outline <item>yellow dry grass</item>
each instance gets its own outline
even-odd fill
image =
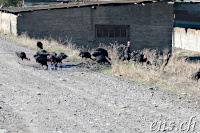
[[[117,44],[119,43],[115,43],[108,46],[102,44],[98,47],[102,47],[108,50],[109,55],[111,58],[112,68],[104,68],[103,73],[110,74],[123,77],[138,82],[149,84],[153,86],[174,91],[181,93],[192,93],[199,96],[200,83],[195,81],[191,80],[191,75],[199,70],[200,62],[193,63],[195,62],[188,62],[183,59],[178,59],[178,57],[191,56],[199,56],[200,54],[199,52],[195,52],[187,50],[182,50],[177,48],[173,48],[172,52],[172,56],[167,66],[165,68],[163,65],[159,67],[152,65],[140,64],[133,62],[123,62],[118,60],[119,53],[119,49],[124,46]],[[80,60],[79,56],[78,58],[79,51],[85,48],[80,48],[78,49],[71,39],[66,39],[66,44],[68,45],[64,45],[56,40],[50,39],[41,39],[43,40],[33,39],[29,38],[25,33],[23,35],[16,37],[8,35],[1,35],[15,41],[15,42],[34,49],[38,49],[36,45],[37,41],[41,41],[44,45],[45,50],[50,52],[54,51],[58,53],[63,52],[67,54],[72,61]],[[159,53],[157,50],[143,49],[142,53],[146,55],[149,61],[152,62]],[[160,56],[160,58],[166,58],[168,50],[165,50],[163,56]],[[95,51],[92,48],[90,51],[91,52]]]
[[[37,50],[40,50],[37,47],[37,42],[39,41],[43,43],[43,45],[44,49],[48,51],[48,52],[65,53],[70,57],[67,59],[74,60],[80,60],[80,56],[79,58],[78,55],[80,51],[72,41],[72,39],[68,39],[66,36],[65,46],[64,44],[51,38],[41,39],[36,39],[28,37],[29,36],[25,33],[19,36],[13,36],[6,34],[2,34],[1,32],[1,36],[2,36],[14,41],[15,42],[24,46]]]
[[[106,73],[124,77],[134,81],[148,84],[157,87],[164,89],[166,89],[180,93],[188,93],[192,94],[199,95],[200,83],[192,80],[191,75],[199,70],[200,64],[199,62],[193,62],[185,61],[185,58],[181,58],[181,57],[188,56],[199,56],[200,54],[199,52],[195,52],[186,50],[176,49],[178,48],[173,48],[173,55],[170,59],[168,65],[164,68],[164,64],[159,67],[152,65],[141,64],[133,62],[122,62],[116,59],[112,61],[112,66],[110,70],[105,71]],[[143,54],[147,55],[148,60],[151,62],[154,60],[156,55],[159,55],[159,52],[157,50],[143,49],[145,50],[141,51]],[[114,46],[105,48],[108,50],[111,57],[116,57],[117,50],[119,46]],[[163,56],[160,55],[160,58],[166,59],[168,50],[164,50],[166,51],[163,51]]]

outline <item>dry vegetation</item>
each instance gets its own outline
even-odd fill
[[[153,65],[140,64],[133,62],[125,63],[127,62],[120,62],[116,60],[112,61],[112,68],[103,72],[120,76],[124,77],[137,82],[146,83],[154,86],[159,88],[171,90],[179,93],[180,94],[198,94],[195,96],[199,96],[200,83],[191,79],[191,75],[199,70],[200,63],[198,62],[193,62],[185,61],[185,58],[181,58],[181,57],[188,56],[199,56],[200,54],[199,52],[195,52],[173,48],[172,54],[174,55],[170,58],[168,65],[165,68],[163,63],[163,66],[157,67]],[[154,50],[145,49],[141,52],[147,55],[148,61],[152,62],[155,57],[158,51]],[[112,52],[113,48],[110,49],[112,50],[109,50],[112,55],[112,57],[116,57],[116,51]],[[164,56],[160,56],[160,57],[165,59],[167,56],[167,54],[162,55]],[[166,53],[168,51],[163,51],[163,53]]]
[[[149,84],[159,88],[171,90],[179,93],[179,94],[183,93],[199,95],[200,83],[195,81],[191,80],[191,75],[195,72],[199,70],[200,62],[193,63],[195,62],[187,62],[183,59],[178,59],[179,57],[186,56],[198,56],[200,53],[173,48],[172,57],[166,67],[160,66],[162,67],[156,67],[153,65],[140,64],[133,62],[123,62],[119,61],[117,57],[118,57],[120,45],[116,43],[109,46],[100,45],[109,51],[109,55],[112,59],[112,67],[106,68],[104,67],[101,72],[114,75],[124,77],[122,78],[127,78],[134,81]],[[66,39],[67,45],[64,45],[60,42],[50,39],[39,40],[35,39],[30,39],[26,34],[20,35],[22,36],[15,37],[8,35],[2,35],[2,36],[14,41],[25,46],[29,47],[33,49],[37,49],[36,45],[37,41],[41,41],[44,45],[45,49],[50,52],[54,51],[58,53],[62,52],[66,53],[71,61],[77,61],[81,59],[78,57],[79,51],[80,53],[81,48],[77,49],[76,45],[70,39]],[[142,52],[146,55],[149,61],[153,61],[154,58],[157,53],[157,50],[144,49]],[[160,58],[166,58],[166,54]],[[163,52],[166,53],[168,51]]]
[[[73,44],[72,39],[70,39],[66,38],[66,42],[64,42],[62,43],[51,38],[47,39],[39,39],[29,38],[26,33],[22,34],[22,35],[17,37],[6,34],[2,34],[1,32],[1,36],[9,39],[13,41],[26,47],[28,47],[32,49],[38,50],[37,45],[36,45],[38,41],[42,42],[44,46],[45,50],[47,50],[49,52],[54,52],[59,53],[63,52],[67,54],[69,56],[68,58],[73,61],[78,60],[80,60],[80,58],[76,56],[78,55],[81,48],[78,49],[74,43]],[[65,43],[68,45],[63,45]]]

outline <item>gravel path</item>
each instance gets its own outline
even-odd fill
[[[189,99],[187,95],[182,94],[178,95],[172,92],[154,88],[147,85],[131,82],[121,78],[90,71],[46,71],[38,68],[33,55],[36,51],[23,47],[5,39],[0,38],[0,123],[0,133],[17,133],[66,133],[70,132],[75,133],[124,133],[135,133],[164,132],[191,132],[200,133],[200,111],[199,104],[197,101]],[[17,60],[16,51],[24,51],[31,58],[30,62],[25,60],[24,63],[19,64]]]

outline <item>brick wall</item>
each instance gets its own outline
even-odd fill
[[[58,9],[45,10],[24,12],[17,19],[17,32],[19,35],[26,31],[30,37],[39,38],[48,38],[50,37],[55,39],[64,41],[71,38],[77,45],[82,46],[97,47],[101,43],[107,44],[112,43],[116,41],[121,44],[125,44],[129,39],[131,42],[132,49],[139,50],[146,48],[158,49],[162,51],[163,49],[167,48],[171,50],[172,39],[173,19],[173,5],[169,5],[166,3],[149,3],[144,6],[140,4],[134,5],[135,4],[114,5],[96,6],[96,9],[92,9],[91,6],[85,7],[70,8]],[[116,25],[130,25],[129,34],[129,38],[121,39],[108,39],[110,38],[102,39],[95,39],[95,24]]]

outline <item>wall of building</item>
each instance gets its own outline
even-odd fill
[[[173,44],[175,47],[193,51],[197,51],[200,52],[200,30],[197,29],[200,29],[200,13],[199,15],[200,9],[200,5],[197,3],[176,3],[174,6],[175,17],[175,21],[174,26],[175,26],[174,30],[174,34],[173,39],[174,37]]]
[[[8,13],[0,12],[0,31],[7,34],[11,34],[16,36],[17,34],[17,16],[13,14]]]
[[[162,51],[163,49],[167,48],[171,50],[172,39],[173,19],[173,6],[166,3],[148,3],[144,5],[140,4],[134,5],[135,4],[113,5],[109,5],[105,6],[101,5],[95,8],[91,8],[91,6],[85,7],[58,9],[45,10],[24,12],[18,18],[17,27],[17,31],[19,35],[26,31],[30,37],[39,38],[48,38],[50,37],[59,40],[66,41],[66,38],[71,39],[78,45],[82,46],[97,47],[100,43],[109,44],[117,41],[117,42],[121,44],[125,44],[129,39],[131,42],[131,48],[135,50],[140,50],[144,48],[150,48],[155,49],[157,48]],[[120,39],[111,38],[99,39],[95,38],[95,24],[110,25],[130,25],[129,33],[129,37]]]
[[[61,9],[44,10],[29,12],[25,12],[21,14],[22,16],[18,18],[18,33],[19,35],[23,33],[23,32],[27,32],[30,37],[37,38],[53,38],[53,39],[65,41],[72,38],[73,41],[80,45],[88,45],[88,42],[94,38],[90,36],[94,34],[92,34],[91,27],[91,7],[86,7],[82,8]]]
[[[176,3],[174,9],[177,10],[186,11],[186,14],[194,15],[195,14],[199,15],[200,10],[200,6],[199,3]]]
[[[176,3],[174,6],[175,20],[174,25],[175,27],[190,28],[200,29],[200,13],[199,15],[200,9],[200,5],[197,3]]]
[[[176,27],[174,29],[174,35],[173,39],[174,37],[173,43],[174,47],[181,48],[187,50],[196,51],[200,52],[200,30],[191,29],[187,29],[187,33],[185,29],[186,28],[182,28]]]

